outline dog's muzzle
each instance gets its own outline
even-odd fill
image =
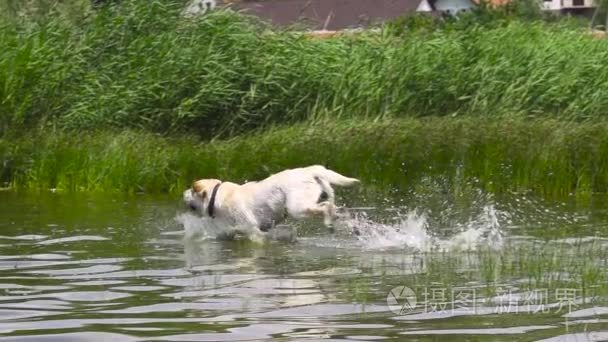
[[[190,212],[198,214],[202,214],[201,205],[200,203],[194,200],[189,200],[191,201],[186,201],[186,206],[190,211]]]
[[[200,204],[195,200],[193,195],[191,189],[185,191],[183,195],[183,199],[185,204],[191,211],[195,212],[199,212],[200,210]]]

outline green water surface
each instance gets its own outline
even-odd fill
[[[580,208],[570,203],[545,203],[520,196],[502,200],[482,197],[458,203],[440,197],[425,201],[410,200],[396,206],[389,203],[363,203],[349,212],[348,224],[364,230],[359,238],[343,228],[333,235],[314,223],[291,225],[298,228],[298,242],[271,242],[261,245],[244,240],[220,241],[210,238],[200,242],[194,266],[186,268],[182,225],[175,219],[185,212],[178,197],[141,195],[137,196],[41,193],[16,193],[0,191],[0,340],[57,341],[246,341],[273,339],[284,340],[442,340],[533,341],[554,338],[558,340],[608,340],[606,293],[606,257],[608,253],[606,214],[602,199]],[[421,247],[417,239],[422,228],[432,246]]]

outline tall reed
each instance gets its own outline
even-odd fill
[[[603,117],[608,106],[608,68],[604,67],[608,54],[608,40],[598,40],[567,24],[512,20],[499,27],[476,25],[458,29],[413,30],[397,35],[385,30],[325,40],[312,39],[294,31],[274,29],[253,18],[223,10],[190,20],[181,17],[182,1],[135,1],[103,8],[91,13],[76,24],[58,15],[48,15],[42,20],[9,20],[0,16],[0,79],[0,132],[54,127],[79,131],[115,128],[138,129],[166,134],[188,132],[205,137],[228,136],[279,123],[291,123],[320,118],[334,119],[439,116],[518,116],[563,118],[580,120]]]

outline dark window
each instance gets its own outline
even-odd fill
[[[584,0],[573,0],[573,6],[584,6]]]

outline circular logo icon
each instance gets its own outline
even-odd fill
[[[408,287],[404,286],[397,286],[390,290],[387,296],[387,304],[391,312],[392,312],[398,315],[403,315],[413,311],[416,306],[416,295],[414,291]]]

